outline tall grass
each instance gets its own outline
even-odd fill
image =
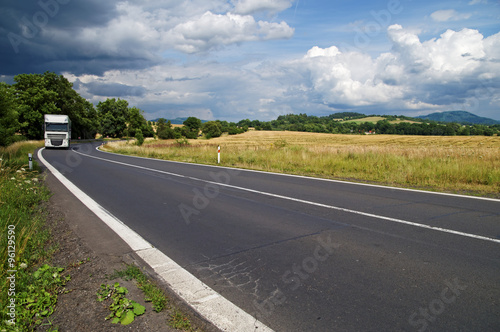
[[[210,140],[191,140],[189,146],[180,146],[173,141],[150,141],[139,147],[123,142],[107,144],[106,149],[114,152],[162,159],[209,164],[215,164],[217,159],[217,146],[221,145],[222,165],[269,171],[337,179],[342,179],[432,190],[493,196],[500,197],[500,137],[452,137],[377,135],[339,135],[287,132],[260,132],[252,131],[241,135],[228,136]]]
[[[43,213],[39,208],[39,203],[49,199],[49,190],[40,183],[38,169],[35,163],[35,170],[31,171],[28,168],[28,153],[33,153],[36,148],[43,146],[43,142],[28,141],[16,143],[6,148],[0,148],[0,277],[0,297],[1,301],[0,328],[7,328],[4,324],[8,318],[5,308],[10,298],[8,294],[9,283],[7,277],[12,273],[7,273],[8,270],[17,270],[15,296],[19,301],[20,295],[29,285],[29,275],[28,271],[46,257],[45,244],[49,238],[48,230],[44,226],[45,221]],[[9,227],[15,231],[15,262],[13,267],[8,262],[8,231]],[[23,322],[22,326],[29,325],[29,322]],[[18,317],[21,310],[18,306]]]

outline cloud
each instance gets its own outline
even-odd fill
[[[484,4],[487,4],[488,2],[488,0],[472,0],[467,4],[471,5],[482,4],[480,3]]]
[[[89,0],[84,2],[72,1],[62,4],[50,15],[36,2],[8,1],[0,7],[0,60],[3,65],[0,74],[6,77],[24,72],[43,72],[50,70],[66,75],[83,97],[94,103],[113,97],[122,97],[145,111],[148,118],[182,116],[192,114],[208,119],[240,120],[246,118],[268,120],[287,113],[327,114],[340,109],[371,113],[394,112],[399,113],[457,109],[498,111],[500,104],[500,34],[491,29],[483,34],[474,29],[446,30],[440,35],[422,38],[419,32],[396,25],[389,25],[383,53],[364,53],[360,50],[342,51],[343,41],[299,49],[293,38],[285,47],[293,52],[277,51],[271,41],[292,38],[296,31],[286,22],[268,18],[292,6],[292,0],[233,0],[192,0],[188,1],[158,0],[101,1]],[[452,9],[432,13],[431,17],[440,22],[448,22],[468,16]],[[21,38],[17,54],[7,36],[14,33]],[[34,25],[33,20],[37,13],[45,13],[49,19],[44,24]]]
[[[471,17],[471,14],[461,14],[454,10],[454,9],[451,9],[447,10],[440,10],[436,11],[431,14],[431,18],[435,21],[438,22],[455,21],[467,19]]]
[[[393,45],[391,52],[379,54],[376,58],[360,52],[342,52],[335,46],[327,48],[312,47],[302,59],[295,60],[287,64],[288,70],[295,67],[294,74],[303,76],[300,84],[302,91],[296,85],[295,92],[307,95],[309,100],[316,100],[324,104],[343,109],[364,107],[389,110],[394,109],[404,110],[439,109],[454,107],[467,107],[472,99],[491,98],[498,101],[500,94],[500,51],[500,32],[485,39],[477,30],[465,29],[458,31],[448,30],[439,37],[422,42],[416,34],[398,25],[393,25],[388,28],[388,36]]]
[[[389,84],[378,78],[375,70],[377,63],[368,55],[357,52],[350,52],[342,53],[334,46],[327,49],[323,49],[316,47],[312,48],[307,54],[299,63],[306,67],[311,76],[313,90],[321,95],[324,101],[329,104],[338,104],[356,106],[364,106],[373,104],[386,103],[396,98],[401,97],[402,93],[400,87]]]
[[[417,114],[428,111],[461,109],[476,112],[481,108],[497,109],[500,104],[500,32],[486,38],[476,30],[466,28],[459,31],[448,30],[436,38],[421,41],[417,34],[399,25],[393,25],[388,28],[389,41],[393,44],[391,51],[374,56],[357,51],[343,52],[336,46],[324,48],[314,46],[301,57],[287,60],[266,61],[246,66],[233,65],[212,61],[202,61],[186,63],[165,63],[139,70],[122,70],[108,71],[103,76],[90,75],[68,76],[71,81],[81,80],[82,84],[76,90],[95,103],[104,99],[92,91],[102,88],[115,93],[129,93],[128,102],[146,111],[146,116],[150,119],[158,117],[174,118],[188,114],[199,115],[206,119],[222,119],[238,121],[244,118],[269,120],[288,113],[328,114],[336,110],[353,110],[368,113]]]
[[[174,48],[185,53],[190,53],[203,52],[223,46],[245,42],[262,40],[283,39],[293,37],[294,29],[288,26],[285,22],[277,23],[273,23],[261,21],[257,22],[252,16],[248,15],[243,16],[229,13],[223,15],[210,12],[206,12],[200,17],[180,24],[169,31],[165,39],[168,43],[172,44]]]
[[[7,69],[2,74],[16,74],[20,72],[69,71],[77,73],[103,74],[106,70],[121,69],[141,69],[151,67],[163,62],[166,53],[178,51],[189,54],[219,50],[230,45],[256,41],[262,41],[291,38],[295,30],[285,22],[256,21],[253,16],[233,13],[234,7],[226,1],[221,0],[163,1],[152,0],[147,2],[135,0],[127,1],[105,1],[89,0],[83,4],[74,0],[63,5],[56,1],[51,2],[55,6],[49,7],[40,5],[48,2],[31,3],[25,6],[14,2],[6,3],[0,11],[0,31],[9,37],[0,39],[0,59]],[[279,2],[267,7],[264,2],[260,3],[260,8],[277,9],[284,6]]]
[[[292,6],[293,1],[287,0],[237,0],[233,2],[235,7],[234,12],[238,14],[245,15],[252,14],[260,12],[267,11],[273,14],[280,12],[289,8]]]
[[[78,81],[74,88],[82,89],[86,89],[87,93],[97,96],[102,96],[111,98],[116,97],[143,97],[146,91],[145,87],[139,86],[131,86],[129,85],[111,82],[103,83],[105,82],[98,82],[82,83]]]

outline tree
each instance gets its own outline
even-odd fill
[[[157,134],[158,138],[163,139],[172,139],[176,138],[176,136],[174,130],[172,129],[172,125],[170,119],[168,122],[163,118],[159,118],[157,124]]]
[[[6,146],[12,143],[16,140],[16,133],[19,129],[20,125],[18,121],[18,112],[19,106],[16,101],[13,91],[10,86],[0,81],[0,146]]]
[[[135,133],[135,137],[137,140],[137,145],[141,147],[144,142],[144,137],[141,130],[139,129],[137,129]]]
[[[85,101],[84,108],[79,114],[82,116],[76,120],[77,126],[71,126],[74,127],[74,131],[72,128],[72,137],[91,138],[95,138],[99,128],[98,115],[92,103]]]
[[[205,135],[207,139],[219,137],[222,135],[222,128],[221,124],[215,121],[210,121],[203,124],[202,130]]]
[[[273,130],[271,123],[267,122],[262,125],[262,130],[271,131]]]
[[[98,103],[97,107],[99,119],[101,120],[101,126],[100,130],[103,137],[109,136],[110,137],[123,137],[127,126],[126,122],[127,122],[129,112],[128,105],[128,101],[119,99],[112,98],[114,99],[107,99],[106,101]]]
[[[94,138],[97,131],[97,116],[92,104],[87,101],[83,98],[73,89],[73,85],[64,77],[51,72],[46,72],[43,74],[21,74],[14,77],[16,83],[12,86],[16,91],[17,101],[20,106],[19,112],[20,132],[30,139],[41,139],[43,136],[43,118],[44,114],[63,114],[68,115],[72,122],[72,137]]]
[[[202,126],[202,124],[201,120],[195,117],[188,117],[183,123],[185,127],[184,128],[188,129],[183,131],[183,135],[187,138],[196,139],[200,130]]]
[[[252,126],[252,122],[248,119],[246,119],[239,121],[237,124],[238,127],[243,127],[245,126],[250,127]]]
[[[61,110],[56,105],[56,101],[58,96],[57,92],[46,89],[46,83],[43,75],[37,74],[21,74],[14,77],[15,84],[13,86],[16,91],[17,100],[19,104],[23,106],[19,110],[20,133],[29,139],[39,139],[43,138],[43,128],[44,114],[61,114]]]
[[[64,76],[49,72],[43,74],[46,90],[57,92],[57,97],[55,101],[55,106],[60,110],[60,114],[65,114],[69,116],[72,122],[72,135],[75,139],[77,137],[88,138],[95,138],[98,127],[98,122],[97,113],[92,104],[80,96],[73,88],[73,84],[68,81]]]
[[[141,130],[143,135],[146,137],[154,137],[154,132],[151,126],[145,119],[143,115],[143,111],[136,107],[131,107],[128,111],[128,126],[129,136],[135,136],[136,130]]]

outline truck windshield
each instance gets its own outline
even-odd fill
[[[66,123],[46,123],[46,131],[52,131],[67,132],[68,130],[68,124]]]

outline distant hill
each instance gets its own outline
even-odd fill
[[[189,118],[187,117],[182,118],[170,119],[172,125],[173,124],[181,124]],[[152,122],[156,122],[160,119],[158,118],[156,119],[151,120]],[[208,120],[202,120],[201,119],[202,123],[208,122]],[[165,119],[168,121],[169,121],[169,119]]]
[[[478,116],[469,112],[463,111],[447,111],[449,112],[434,113],[427,115],[417,117],[419,118],[432,121],[441,122],[454,122],[464,124],[472,124],[491,125],[500,124],[500,122],[492,119]]]

